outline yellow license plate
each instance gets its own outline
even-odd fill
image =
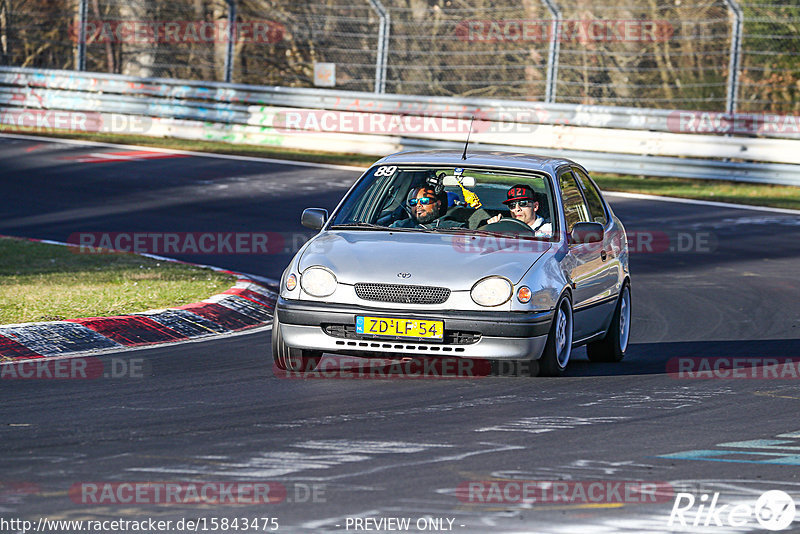
[[[428,339],[443,340],[444,321],[410,319],[398,318],[357,316],[356,319],[357,334],[407,338]]]

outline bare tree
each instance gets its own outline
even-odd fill
[[[3,65],[10,65],[13,54],[12,46],[16,39],[14,32],[14,21],[11,0],[0,0],[0,40],[1,60]]]
[[[121,73],[126,75],[142,77],[152,77],[154,73],[153,68],[155,61],[157,44],[134,42],[126,46],[121,67]],[[152,13],[153,9],[152,0],[134,0],[119,2],[119,15],[122,20],[138,22],[152,20]]]

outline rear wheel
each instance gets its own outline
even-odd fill
[[[594,362],[619,362],[624,358],[628,343],[630,333],[631,313],[631,301],[630,286],[626,283],[622,288],[611,324],[605,337],[601,340],[587,344],[587,357]]]
[[[281,333],[280,326],[276,310],[273,316],[272,337],[272,353],[275,364],[278,369],[286,371],[313,371],[319,363],[322,353],[318,351],[303,350],[295,348],[291,348],[284,343]]]
[[[564,294],[559,300],[555,310],[554,317],[543,353],[539,361],[539,376],[558,376],[562,375],[568,363],[571,354],[573,337],[573,313],[571,301],[568,295]]]

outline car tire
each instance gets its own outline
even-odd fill
[[[587,344],[587,356],[591,362],[619,362],[624,358],[627,348],[630,335],[631,303],[630,285],[626,282],[621,290],[611,323],[605,337],[601,340]]]
[[[554,312],[553,320],[542,356],[539,360],[539,376],[561,376],[566,368],[571,354],[573,338],[573,314],[572,305],[569,295],[565,293],[560,298]]]
[[[272,336],[272,352],[275,366],[282,371],[313,371],[318,365],[321,359],[321,352],[315,351],[303,350],[287,346],[283,340],[281,333],[280,324],[276,310],[273,315]]]

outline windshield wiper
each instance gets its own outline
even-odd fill
[[[465,227],[433,227],[428,230],[433,232],[450,233],[466,233],[473,234],[473,233],[480,234],[484,232],[482,231],[471,229]]]
[[[466,227],[432,227],[431,230],[438,231],[446,232],[450,231],[455,232],[473,232],[476,230],[472,230]]]
[[[353,222],[349,223],[345,223],[333,225],[329,229],[350,228],[380,229],[384,230],[389,228],[388,227],[371,223],[363,222]]]
[[[433,228],[428,231],[446,233],[464,234],[497,237],[529,239],[542,240],[542,237],[535,237],[532,233],[530,234],[526,233],[518,234],[488,230],[470,229],[466,227],[452,227],[448,228]]]
[[[340,229],[355,229],[376,230],[394,232],[424,231],[426,229],[420,228],[392,227],[363,222],[354,222],[350,223],[345,223],[334,225],[330,227],[331,230]]]

